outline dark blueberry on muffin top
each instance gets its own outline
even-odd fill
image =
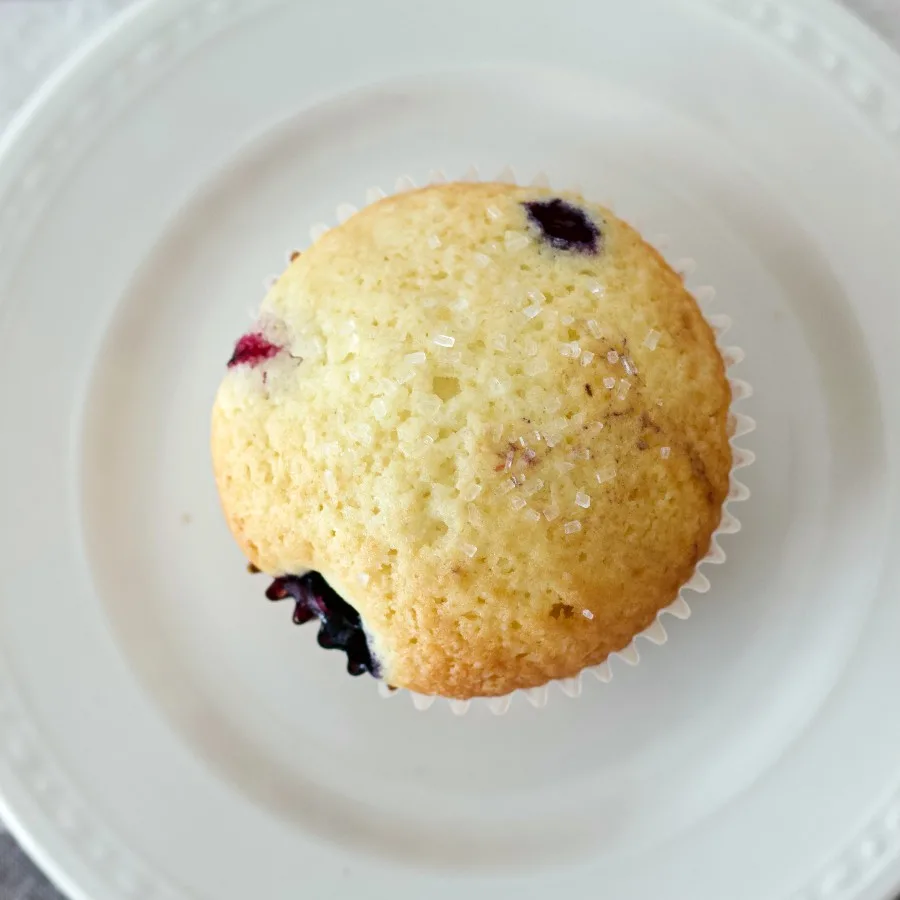
[[[555,249],[586,254],[595,254],[599,251],[600,237],[600,229],[584,210],[560,198],[554,198],[549,200],[526,202],[524,205],[530,220],[539,230],[543,239]]]

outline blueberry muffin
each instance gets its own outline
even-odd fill
[[[732,460],[728,429],[730,388],[713,333],[679,275],[629,226],[606,209],[572,194],[493,183],[450,183],[388,197],[354,215],[295,258],[267,295],[254,330],[238,341],[215,402],[211,432],[215,475],[229,527],[252,565],[274,578],[267,596],[294,601],[294,621],[318,620],[320,645],[346,651],[351,674],[368,672],[394,686],[452,698],[501,695],[579,673],[626,645],[672,601],[707,552],[728,492]]]

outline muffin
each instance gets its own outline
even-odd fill
[[[212,419],[212,453],[216,480],[229,527],[252,565],[273,578],[268,597],[295,601],[294,621],[318,620],[320,646],[345,650],[351,674],[369,672],[392,686],[457,699],[497,696],[573,676],[626,646],[675,598],[709,548],[728,493],[732,458],[728,429],[731,390],[713,332],[680,277],[636,231],[605,208],[571,193],[493,183],[449,183],[388,197],[355,214],[294,259],[266,296],[255,328],[238,341],[216,399]]]

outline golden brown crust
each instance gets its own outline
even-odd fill
[[[608,211],[575,198],[602,224],[603,250],[598,256],[552,251],[532,237],[521,201],[551,196],[547,190],[491,184],[453,184],[388,198],[355,216],[296,259],[265,299],[260,330],[286,350],[258,367],[236,366],[223,381],[213,414],[212,445],[216,480],[232,532],[251,562],[272,575],[318,569],[360,611],[389,684],[451,697],[500,694],[572,675],[623,647],[672,600],[706,552],[728,490],[731,456],[727,432],[730,390],[712,332],[678,275],[634,231]],[[438,347],[435,336],[454,336],[453,348]],[[537,298],[542,312],[532,317],[523,312]],[[566,522],[579,522],[580,530],[566,533]],[[516,246],[520,234],[531,235],[527,246]]]

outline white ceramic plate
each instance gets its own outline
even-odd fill
[[[837,7],[821,2],[496,0],[491,2],[163,0],[138,9],[53,82],[20,118],[0,147],[0,784],[3,813],[53,876],[79,900],[229,900],[298,898],[543,898],[794,900],[884,896],[900,846],[900,568],[897,490],[900,431],[900,61]],[[262,281],[341,200],[362,202],[367,186],[440,167],[457,176],[473,160],[488,174],[510,161],[523,177],[545,168],[557,184],[576,184],[701,263],[693,283],[717,286],[716,310],[733,316],[756,395],[747,408],[759,421],[742,535],[726,539],[729,560],[690,622],[673,626],[670,643],[574,701],[557,694],[543,711],[518,702],[504,718],[380,700],[370,682],[345,677],[341,657],[314,649],[314,630],[292,629],[287,608],[267,605],[222,523],[207,461],[208,408],[233,342],[262,293]]]

